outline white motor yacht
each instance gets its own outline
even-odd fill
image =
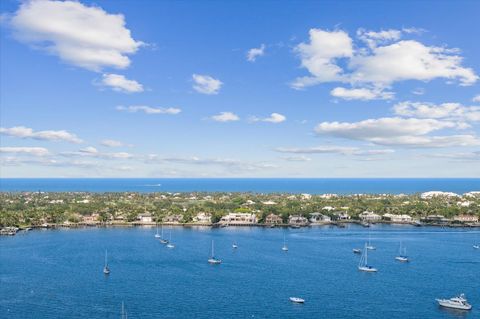
[[[294,303],[301,303],[301,304],[305,303],[305,300],[301,298],[297,297],[290,297],[289,300]]]
[[[459,296],[448,299],[436,299],[436,300],[440,306],[448,308],[463,310],[470,310],[472,307],[467,301],[464,294],[460,294]]]

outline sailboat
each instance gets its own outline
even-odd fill
[[[154,237],[158,239],[161,238],[161,234],[160,236],[158,229],[158,223],[156,226],[156,233]]]
[[[282,249],[282,251],[288,251],[288,246],[286,244],[286,238],[284,233],[284,243]]]
[[[163,223],[161,226],[161,230],[160,243],[164,244],[168,244],[168,239],[167,241],[164,237],[163,228]]]
[[[105,252],[105,264],[103,269],[103,273],[106,275],[109,275],[110,274],[110,270],[108,266],[107,255],[107,249]]]
[[[376,248],[375,246],[371,245],[371,237],[369,233],[368,245],[365,246],[366,249],[371,250],[375,250]]]
[[[167,248],[171,248],[170,249],[175,247],[176,246],[172,244],[171,241],[171,230],[170,228],[169,237],[168,244],[166,246]]]
[[[221,260],[216,258],[214,254],[214,242],[212,239],[211,246],[211,256],[208,260],[208,263],[213,264],[221,264],[222,261]]]
[[[367,243],[365,243],[365,248],[361,257],[360,260],[358,267],[358,270],[366,272],[377,272],[378,270],[368,265],[368,254]]]
[[[122,306],[121,319],[126,319],[128,318],[127,313],[125,310],[124,306],[124,302],[122,300]]]
[[[399,254],[399,255],[395,257],[395,260],[402,262],[409,262],[409,260],[406,253],[406,247],[402,247],[402,243],[400,241]]]

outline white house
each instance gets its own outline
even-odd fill
[[[136,219],[143,223],[149,223],[153,222],[153,218],[151,214],[147,212],[148,213],[139,214]]]
[[[211,222],[212,215],[211,213],[199,212],[194,218],[193,216],[193,221],[194,223],[203,224],[210,224]]]
[[[310,214],[310,219],[308,220],[312,223],[327,223],[331,222],[331,218],[329,216],[321,214],[321,213],[316,212]]]
[[[363,211],[359,216],[361,220],[366,221],[374,222],[375,221],[380,221],[382,217],[380,215],[373,213],[375,212],[367,211]]]
[[[219,223],[221,224],[230,225],[245,225],[256,224],[257,222],[257,218],[255,214],[247,213],[230,213],[222,217]]]
[[[295,226],[293,225],[300,226],[304,226],[308,225],[308,219],[302,216],[296,215],[293,215],[289,216],[289,225]]]
[[[399,215],[395,214],[388,213],[383,215],[383,218],[391,221],[395,223],[411,223],[412,221],[412,217],[408,215],[404,214]]]

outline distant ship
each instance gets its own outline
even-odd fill
[[[212,239],[211,246],[211,256],[208,260],[208,263],[213,264],[221,264],[222,261],[219,259],[215,257],[214,250],[214,242]]]
[[[451,298],[452,299],[436,299],[436,300],[440,306],[448,308],[463,310],[471,310],[472,307],[467,301],[464,294],[460,294],[459,296]]]

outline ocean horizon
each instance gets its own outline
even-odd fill
[[[432,191],[454,192],[459,194],[480,190],[480,178],[0,178],[0,192],[29,192],[33,191],[54,192],[139,192],[143,193],[156,192],[242,192],[265,193],[300,193],[321,194],[325,193],[346,194],[357,194],[361,193],[372,194],[388,193],[393,194],[411,194]]]

